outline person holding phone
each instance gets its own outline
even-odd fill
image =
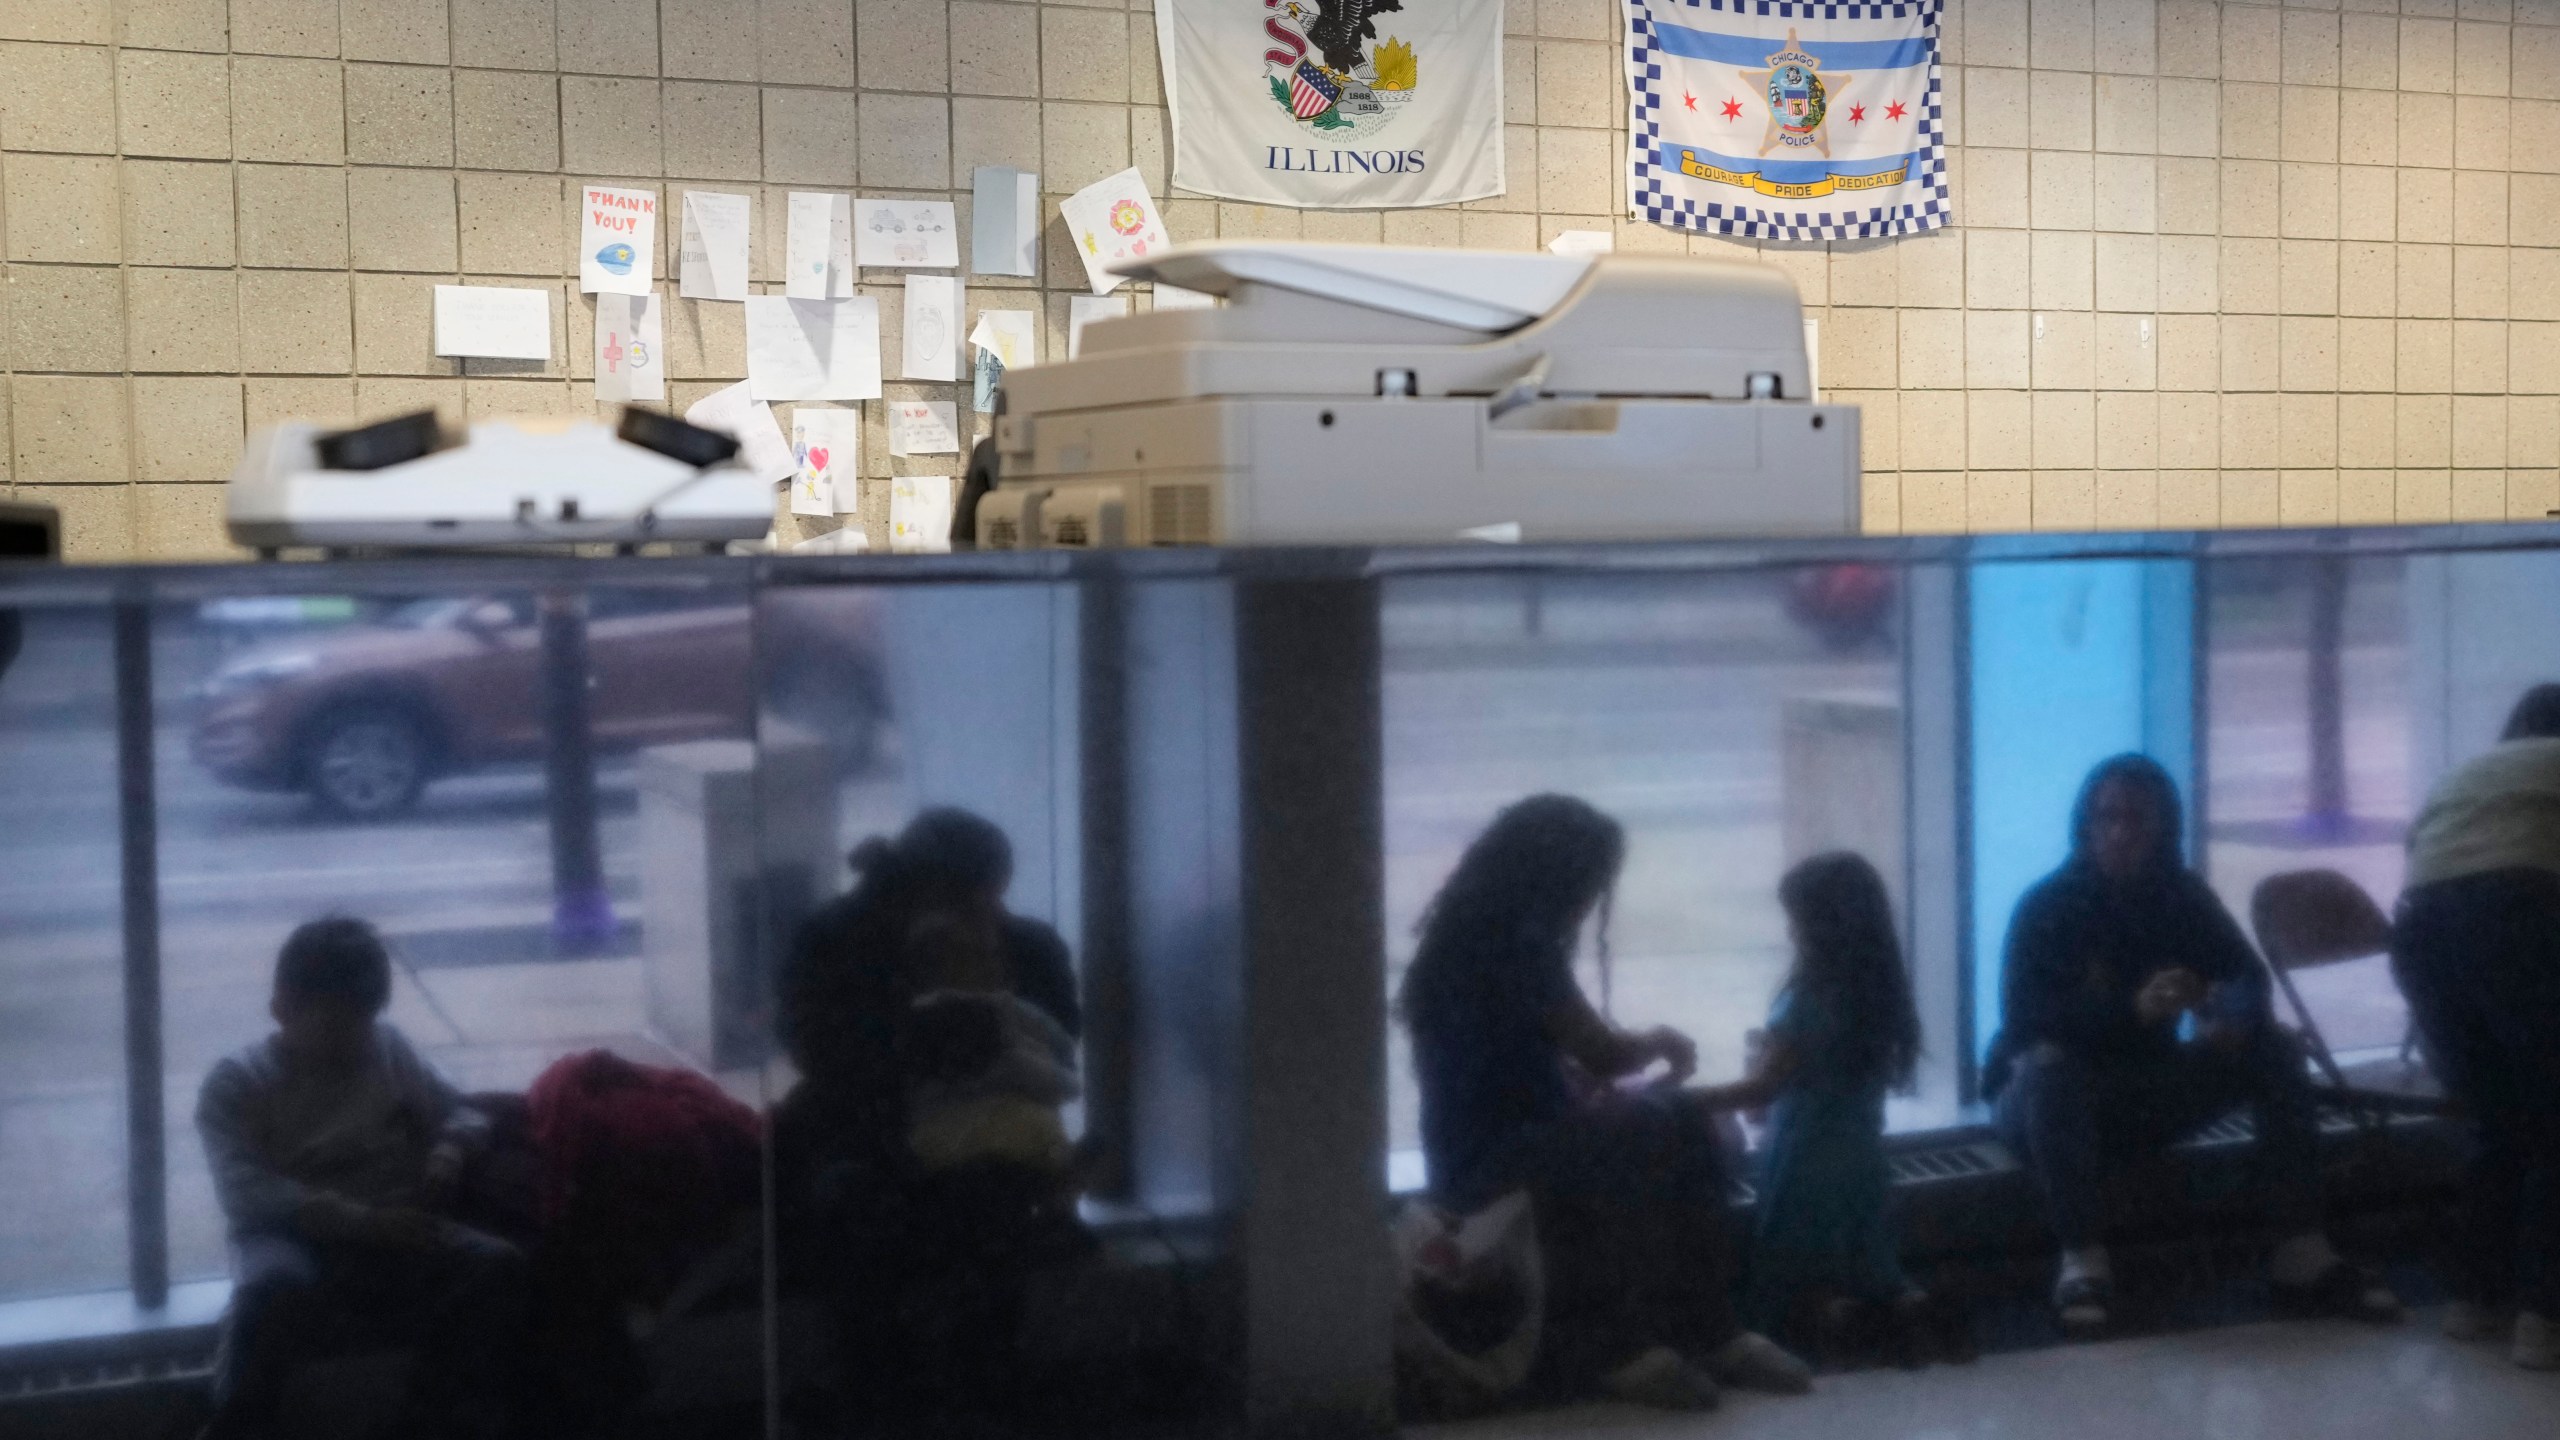
[[[2276,1299],[2287,1309],[2384,1321],[2398,1318],[2400,1302],[2378,1277],[2340,1258],[2321,1230],[2315,1106],[2299,1046],[2274,1023],[2265,971],[2231,915],[2181,852],[2181,801],[2167,772],[2149,757],[2128,754],[2105,761],[2089,775],[2074,809],[2069,860],[2026,893],[2012,917],[2004,963],[2002,1031],[1993,1043],[1983,1078],[2003,1135],[2033,1177],[2063,1253],[2054,1301],[2068,1333],[2101,1333],[2109,1323],[2114,1281],[2105,1239],[2108,1185],[2126,1162],[2164,1148],[2244,1106],[2253,1113],[2257,1188],[2278,1239],[2270,1269]]]

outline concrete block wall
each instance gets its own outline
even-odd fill
[[[1082,272],[1053,216],[1057,198],[1133,162],[1152,179],[1176,237],[1271,236],[1530,249],[1565,229],[1613,229],[1623,250],[1758,255],[1790,272],[1822,327],[1825,388],[1865,409],[1868,523],[1876,531],[2356,523],[2538,515],[2560,504],[2560,0],[2341,0],[2302,7],[2189,0],[1948,0],[1945,49],[1958,227],[1903,242],[1783,247],[1692,237],[1625,217],[1624,96],[1617,0],[1510,0],[1505,51],[1508,195],[1440,211],[1298,212],[1173,193],[1150,0],[0,0],[0,484],[59,506],[75,559],[221,557],[219,490],[246,428],[287,416],[344,422],[432,404],[451,418],[592,413],[591,300],[575,293],[575,196],[587,180],[658,189],[669,217],[688,188],[756,197],[756,281],[775,290],[790,189],[954,198],[965,222],[975,165],[1038,169],[1052,216],[1041,277],[966,277],[968,306],[1037,308],[1056,356]],[[550,286],[560,297],[550,362],[441,361],[430,353],[429,294],[439,280]],[[667,342],[679,406],[743,375],[741,308],[673,300]],[[893,460],[874,404],[863,463],[871,475],[956,470],[946,457]],[[901,274],[865,275],[896,345]],[[890,384],[891,396],[969,401],[968,386]]]

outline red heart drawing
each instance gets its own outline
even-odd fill
[[[826,472],[830,451],[824,447],[811,447],[808,452],[808,461],[812,473],[822,474]]]

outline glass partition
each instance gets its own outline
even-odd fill
[[[0,612],[0,655],[16,656],[0,670],[0,949],[0,1301],[123,1289],[131,1282],[126,1183],[128,1091],[121,955],[113,614],[93,587],[67,587]]]
[[[1467,846],[1507,804],[1547,791],[1580,797],[1623,826],[1627,854],[1604,920],[1594,916],[1576,960],[1583,991],[1607,1014],[1627,1025],[1673,1025],[1697,1041],[1701,1078],[1736,1078],[1791,964],[1777,881],[1790,864],[1831,849],[1859,852],[1877,864],[1897,902],[1906,894],[1904,636],[1899,573],[1891,567],[1843,562],[1699,574],[1598,575],[1567,572],[1393,578],[1383,596],[1388,993],[1401,987],[1424,914]],[[1389,1065],[1391,1177],[1400,1190],[1422,1189],[1418,1102],[1406,1028],[1395,1028]]]
[[[1578,796],[1624,830],[1624,867],[1576,943],[1576,983],[1606,1016],[1691,1036],[1704,1081],[1739,1077],[1794,959],[1779,878],[1811,855],[1848,849],[1876,865],[1895,915],[1924,1029],[1918,1085],[1888,1112],[1908,1148],[1981,1122],[1971,1064],[1998,1025],[2000,948],[2018,895],[2067,856],[2072,798],[2092,762],[2128,748],[2159,758],[2188,799],[2188,852],[2243,925],[2270,876],[2335,869],[2389,912],[2407,826],[2435,780],[2492,742],[2517,693],[2560,672],[2560,535],[2535,530],[1401,552],[1214,552],[767,561],[514,559],[121,571],[0,569],[0,607],[19,635],[0,700],[0,1334],[82,1344],[157,1325],[203,1362],[241,1261],[195,1118],[206,1076],[274,1034],[278,956],[299,925],[345,915],[379,932],[393,978],[385,1016],[481,1117],[465,1195],[439,1200],[533,1256],[547,1403],[674,1429],[772,1419],[817,1433],[882,1403],[1035,1416],[1057,1434],[1380,1411],[1390,1387],[1386,1205],[1428,1187],[1409,1034],[1392,1012],[1423,919],[1467,847],[1507,805],[1538,793]],[[2341,1061],[2423,1068],[2386,965],[2369,956],[2291,976]]]

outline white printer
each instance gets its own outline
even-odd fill
[[[1577,257],[1302,243],[1213,242],[1175,247],[1120,272],[1225,298],[1225,305],[1095,321],[1084,331],[1079,358],[1007,372],[995,432],[993,485],[976,506],[979,548],[1588,540],[1855,533],[1860,521],[1857,410],[1812,403],[1799,301],[1788,277],[1758,264],[1636,255]]]
[[[374,546],[407,548],[647,541],[717,542],[763,536],[772,525],[772,485],[735,462],[736,440],[634,407],[616,430],[594,421],[512,421],[475,424],[465,443],[450,447],[430,411],[346,432],[292,422],[254,432],[227,489],[227,524],[234,543],[253,548]]]

